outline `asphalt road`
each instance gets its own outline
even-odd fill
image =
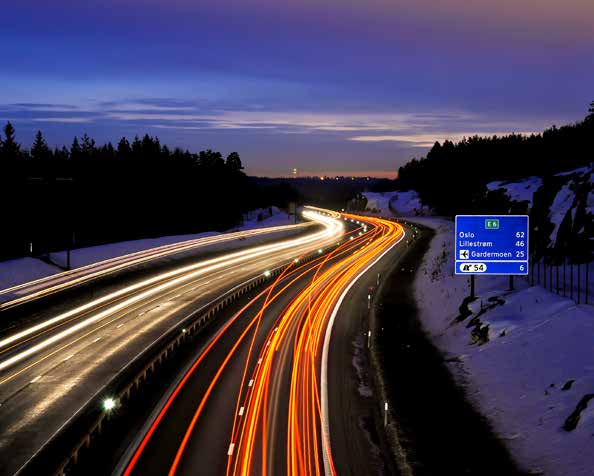
[[[233,286],[276,266],[323,246],[335,243],[338,233],[334,230],[297,238],[292,238],[283,245],[266,245],[257,252],[241,250],[146,278],[143,282],[127,283],[128,289],[121,288],[107,294],[97,292],[94,299],[84,303],[54,305],[49,313],[37,312],[33,320],[36,325],[19,327],[0,339],[0,446],[1,474],[13,474],[52,437],[55,432],[92,398],[132,359],[141,353],[164,333],[183,320],[190,310],[199,307]]]
[[[152,419],[148,421],[118,469],[118,473],[140,475],[189,474],[219,475],[226,474],[332,474],[370,474],[369,462],[381,469],[372,439],[361,431],[359,416],[369,411],[359,401],[356,370],[353,364],[354,341],[361,332],[360,291],[366,298],[367,284],[359,277],[374,276],[375,266],[403,252],[401,229],[397,226],[369,219],[369,227],[362,236],[357,233],[328,256],[302,266],[296,265],[270,289],[236,313],[196,355],[180,383],[170,389],[171,398],[162,400]]]

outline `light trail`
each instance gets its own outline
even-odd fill
[[[337,239],[342,233],[343,225],[335,219],[324,216],[312,211],[304,211],[303,216],[324,226],[322,230],[305,236],[250,248],[179,268],[130,285],[74,308],[0,340],[0,349],[24,343],[30,340],[30,337],[71,318],[134,292],[137,293],[103,310],[77,322],[51,336],[44,338],[40,342],[10,356],[0,362],[0,370],[4,370],[70,336],[114,314],[167,289],[172,289],[198,277],[233,265],[268,256],[284,251]]]
[[[344,296],[358,277],[403,238],[403,230],[400,226],[387,221],[375,219],[364,219],[376,228],[370,233],[374,245],[365,245],[348,258],[341,260],[313,278],[310,284],[298,294],[280,320],[279,331],[273,334],[271,346],[263,349],[262,362],[253,376],[254,382],[246,403],[239,436],[233,435],[232,440],[235,450],[228,462],[228,474],[250,474],[258,467],[261,474],[273,473],[271,453],[267,447],[274,444],[275,435],[268,436],[267,430],[274,415],[270,415],[270,409],[275,408],[274,401],[282,397],[270,392],[271,384],[278,375],[275,371],[276,350],[283,346],[292,348],[292,356],[288,415],[287,416],[286,473],[292,475],[335,474],[331,453],[327,424],[322,424],[322,409],[320,393],[320,363],[319,354],[329,324]],[[261,449],[259,459],[256,454],[257,445]]]
[[[306,222],[295,225],[286,225],[256,229],[200,238],[161,246],[104,260],[18,285],[0,290],[0,295],[25,295],[0,303],[0,310],[15,306],[65,289],[129,267],[157,259],[184,252],[240,239],[244,239],[261,235],[310,226],[314,222]]]
[[[306,265],[299,265],[297,260],[269,287],[237,313],[199,356],[174,390],[143,438],[123,473],[127,476],[133,473],[147,445],[161,424],[168,410],[182,391],[184,385],[208,355],[216,352],[216,344],[233,324],[240,323],[239,318],[260,299],[258,311],[242,326],[240,336],[232,342],[231,349],[220,355],[221,361],[205,392],[201,396],[167,472],[171,476],[177,474],[192,435],[200,426],[200,418],[220,379],[242,343],[253,332],[252,337],[246,342],[247,350],[243,368],[238,377],[238,391],[233,412],[233,421],[229,443],[225,448],[227,460],[226,475],[249,474],[275,475],[284,472],[293,475],[335,474],[330,445],[327,399],[324,403],[323,356],[328,344],[331,327],[339,307],[352,284],[403,238],[404,230],[400,225],[381,219],[344,215],[351,220],[360,220],[366,223],[367,231],[346,241],[331,252]],[[273,320],[261,341],[258,355],[254,355],[255,339],[264,314],[273,302],[293,288],[306,275],[309,281]],[[286,468],[280,469],[275,463],[274,456],[280,451],[285,454]],[[278,441],[286,439],[285,448],[278,448]],[[288,384],[288,392],[283,391],[282,379]],[[288,406],[287,413],[279,414],[279,409]]]

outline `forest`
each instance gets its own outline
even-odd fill
[[[241,222],[243,213],[251,209],[271,205],[286,206],[282,196],[278,197],[248,180],[238,153],[234,152],[224,158],[221,153],[210,150],[194,153],[177,148],[171,150],[157,138],[146,135],[129,140],[123,137],[115,146],[110,143],[98,146],[90,136],[75,137],[69,147],[50,149],[41,132],[37,133],[30,150],[23,149],[17,140],[15,128],[8,122],[0,135],[0,198],[3,205],[0,245],[0,260],[29,254],[40,255],[51,251],[129,239],[227,229]]]
[[[493,213],[506,212],[506,205],[496,193],[488,193],[486,183],[497,180],[511,180],[532,176],[549,177],[557,173],[588,165],[594,160],[594,101],[590,106],[587,117],[583,121],[560,127],[554,126],[541,134],[523,135],[515,134],[487,137],[472,136],[456,143],[447,140],[442,144],[437,141],[425,157],[412,160],[398,170],[398,177],[392,187],[401,190],[418,190],[423,203],[433,208],[438,215],[449,216],[467,213]]]

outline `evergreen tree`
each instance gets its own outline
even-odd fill
[[[41,132],[42,131],[37,131],[34,142],[31,149],[30,153],[32,158],[36,160],[48,160],[51,156],[51,152]]]
[[[81,158],[81,150],[78,139],[75,135],[70,151],[70,158],[73,160],[77,160]]]
[[[85,133],[82,138],[81,153],[84,158],[94,158],[96,151],[95,141],[91,138]]]
[[[239,172],[244,169],[239,155],[237,152],[231,152],[226,159],[226,166],[230,171],[235,172]]]
[[[20,145],[16,142],[15,135],[15,129],[10,122],[8,122],[3,129],[5,137],[6,138],[2,141],[0,153],[7,159],[18,159],[21,155]]]
[[[588,113],[589,113],[587,117],[586,116],[586,121],[590,123],[594,122],[594,101],[592,101],[589,106]]]
[[[117,150],[117,157],[121,160],[126,160],[130,157],[132,150],[130,144],[126,138],[122,137],[118,143]]]

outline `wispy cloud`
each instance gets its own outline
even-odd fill
[[[455,142],[474,136],[501,136],[513,133],[529,135],[538,131],[521,131],[511,130],[495,132],[493,131],[483,131],[479,129],[471,132],[462,132],[452,133],[446,132],[424,133],[401,135],[374,135],[350,137],[348,140],[358,142],[400,142],[407,143],[415,147],[431,147],[437,141],[441,142],[448,140]]]
[[[540,129],[533,124],[519,122],[506,124],[498,120],[464,111],[408,112],[392,113],[370,112],[314,112],[259,110],[250,107],[231,109],[228,104],[203,100],[181,100],[162,98],[128,99],[118,101],[103,101],[84,108],[60,104],[23,103],[0,105],[3,115],[34,123],[123,123],[140,128],[187,131],[261,131],[270,134],[315,134],[332,136],[334,140],[364,143],[399,143],[407,147],[429,148],[436,140],[443,141],[447,139],[454,141],[476,135],[502,135],[517,131],[524,133]]]
[[[89,117],[46,117],[44,118],[32,118],[31,120],[34,122],[59,123],[88,123],[93,121],[93,119]]]

